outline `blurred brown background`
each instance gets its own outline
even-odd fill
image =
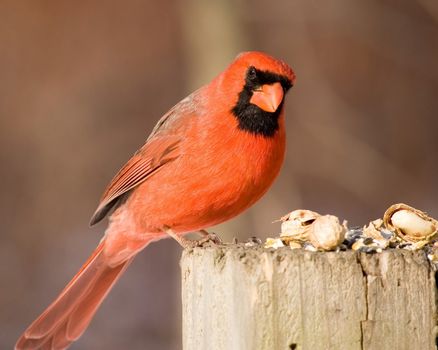
[[[438,160],[438,4],[437,0],[299,1],[264,1],[260,0],[220,1],[125,1],[89,2],[0,0],[0,220],[2,234],[0,244],[0,349],[10,349],[20,333],[54,297],[81,265],[100,239],[105,223],[89,230],[88,221],[106,184],[118,169],[143,142],[160,116],[175,103],[219,72],[241,51],[253,49],[262,50],[287,61],[296,71],[298,79],[287,100],[288,151],[286,164],[279,179],[268,195],[246,214],[216,229],[227,240],[257,235],[263,238],[279,231],[279,225],[270,222],[294,208],[305,208],[337,215],[357,226],[381,215],[388,205],[402,201],[438,216]],[[170,239],[152,245],[140,255],[109,296],[85,335],[72,349],[180,349],[179,246]]]

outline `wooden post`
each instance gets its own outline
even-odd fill
[[[352,251],[340,252],[312,252],[285,248],[276,250],[235,246],[219,246],[185,250],[181,259],[182,278],[183,324],[183,350],[211,349],[216,350],[285,350],[296,349],[305,350],[352,349],[369,350],[436,349],[435,341],[437,332],[435,275],[424,253],[420,251],[389,250],[379,254],[365,254]]]

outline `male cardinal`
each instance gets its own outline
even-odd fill
[[[160,119],[145,143],[116,175],[105,191],[91,221],[91,225],[100,221],[112,210],[104,236],[90,257],[57,298],[27,329],[17,342],[15,349],[65,349],[82,335],[106,295],[136,255],[151,242],[171,236],[186,248],[194,243],[183,236],[189,232],[201,232],[206,234],[205,228],[221,223],[237,215],[252,205],[267,191],[279,172],[285,154],[284,97],[295,81],[295,74],[287,64],[260,52],[247,52],[239,54],[228,68],[209,83],[179,102]]]

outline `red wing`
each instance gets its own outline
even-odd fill
[[[175,159],[179,156],[178,148],[179,138],[167,136],[169,137],[160,137],[149,141],[136,153],[114,177],[102,196],[100,203],[91,220],[89,225],[93,225],[103,219],[108,212],[116,203],[118,198],[122,195],[140,184],[157,171],[166,163]]]

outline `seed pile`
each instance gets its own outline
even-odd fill
[[[338,251],[350,249],[366,253],[380,253],[386,249],[424,250],[435,269],[438,270],[438,221],[431,217],[422,211],[402,203],[392,205],[387,209],[382,218],[374,220],[361,228],[348,228],[346,221],[340,222],[336,216],[330,215],[322,215],[313,211],[300,209],[291,212],[281,218],[281,235],[276,238],[268,238],[265,243],[266,248],[277,248],[287,246],[293,249],[304,249],[312,251]]]

